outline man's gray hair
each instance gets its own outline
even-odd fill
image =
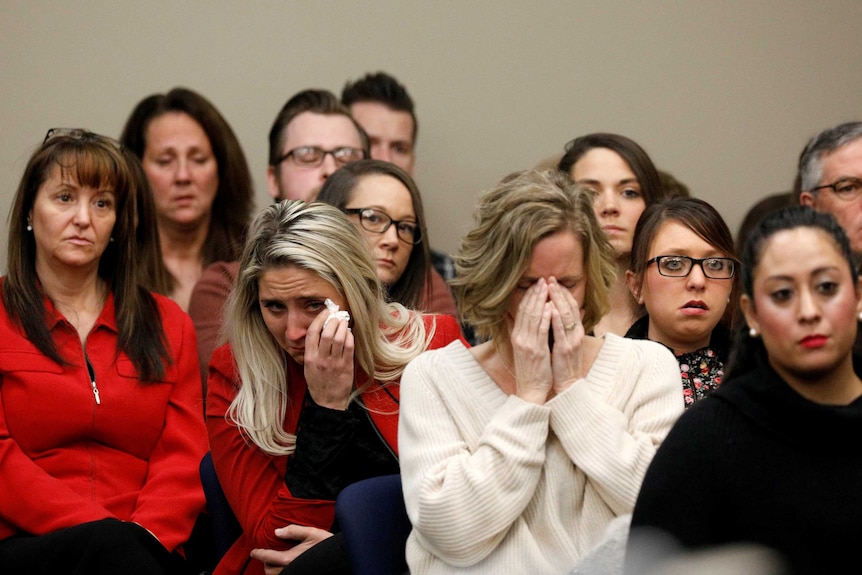
[[[822,159],[825,154],[830,153],[845,145],[862,137],[862,122],[848,122],[827,129],[814,136],[808,143],[800,156],[798,167],[801,191],[809,191],[819,185],[823,174]]]

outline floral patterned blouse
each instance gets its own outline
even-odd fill
[[[676,356],[680,364],[684,400],[686,409],[705,397],[720,385],[724,376],[724,363],[719,357],[717,352],[709,346],[695,351]]]
[[[684,404],[686,409],[718,388],[724,377],[724,364],[726,360],[729,346],[729,335],[724,325],[720,324],[713,330],[709,346],[687,353],[675,355],[680,365]],[[648,339],[649,316],[645,315],[635,322],[624,336],[635,339]]]

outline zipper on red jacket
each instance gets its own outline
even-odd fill
[[[91,387],[95,398],[96,405],[100,405],[100,395],[99,390],[96,383],[96,379],[94,370],[88,358],[85,353],[85,360],[88,371],[90,378]]]
[[[398,456],[385,439],[380,431],[375,424],[372,417],[364,403],[362,402],[361,397],[356,399],[357,403],[361,406],[372,428],[381,442],[396,462],[400,463]]]

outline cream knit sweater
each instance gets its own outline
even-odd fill
[[[626,339],[608,334],[587,376],[541,407],[507,395],[493,382],[468,350],[458,340],[441,349],[423,353],[408,365],[401,382],[399,448],[405,501],[413,529],[406,546],[411,574],[466,573],[535,575],[567,573],[592,546],[599,542],[612,518],[632,511],[643,476],[659,445],[683,409],[678,363],[667,348],[651,341]]]

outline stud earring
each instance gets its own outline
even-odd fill
[[[29,232],[33,230],[32,225],[28,224],[26,227],[26,230]]]
[[[109,242],[113,242],[115,241],[113,237],[112,236],[109,238]]]
[[[759,334],[757,330],[753,327],[749,329],[749,336],[752,338],[757,338]]]
[[[858,316],[859,321],[862,321],[862,312],[860,312]]]

